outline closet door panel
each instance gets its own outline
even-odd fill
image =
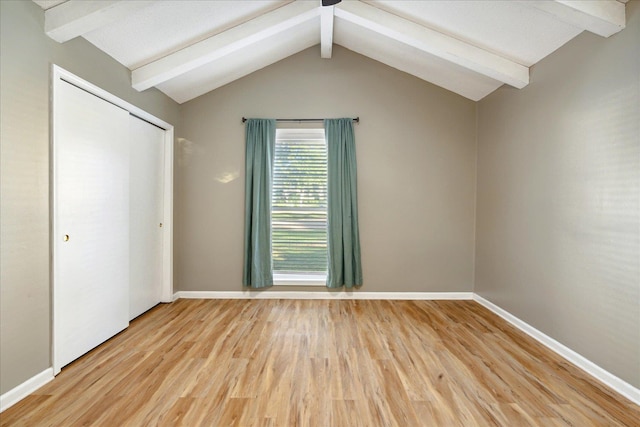
[[[129,113],[64,81],[57,94],[54,108],[53,191],[54,302],[55,306],[54,333],[55,367],[62,367],[116,334],[128,326],[129,312],[129,140],[128,135]]]
[[[130,278],[130,308],[129,318],[133,319],[161,302],[163,266],[163,225],[164,161],[164,145],[165,131],[134,116],[130,116],[130,202],[130,247],[131,251]]]

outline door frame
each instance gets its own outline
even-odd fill
[[[174,164],[174,126],[121,99],[56,65],[52,64],[51,76],[50,119],[49,192],[50,240],[49,244],[51,256],[50,264],[51,312],[51,358],[54,375],[58,374],[62,367],[56,353],[56,344],[58,321],[58,314],[57,310],[59,294],[55,291],[58,282],[57,271],[57,257],[55,251],[55,237],[54,232],[57,228],[59,219],[56,214],[55,205],[57,198],[57,182],[54,172],[58,142],[56,138],[57,131],[56,112],[59,108],[60,90],[60,85],[71,84],[110,103],[126,110],[131,114],[152,124],[164,130],[163,225],[163,242],[162,259],[163,265],[161,302],[173,302],[173,186]]]

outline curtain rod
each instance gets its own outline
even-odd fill
[[[325,120],[323,119],[314,119],[304,118],[302,119],[274,119],[278,122],[322,122]],[[359,123],[360,119],[357,117],[352,119],[354,122]],[[248,119],[244,117],[242,117],[242,123],[245,123]]]

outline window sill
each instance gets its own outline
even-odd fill
[[[326,274],[279,274],[275,273],[274,276],[274,285],[277,286],[326,286]]]

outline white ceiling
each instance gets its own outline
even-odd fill
[[[607,37],[623,29],[625,24],[625,0],[420,0],[345,0],[335,6],[322,7],[319,0],[101,0],[33,0],[45,10],[45,32],[60,43],[81,36],[131,70],[133,87],[140,90],[156,87],[179,103],[185,102],[312,46],[320,44],[319,54],[329,61],[333,43],[364,55],[473,100],[480,100],[505,83],[520,89],[528,84],[530,67],[585,30]]]

